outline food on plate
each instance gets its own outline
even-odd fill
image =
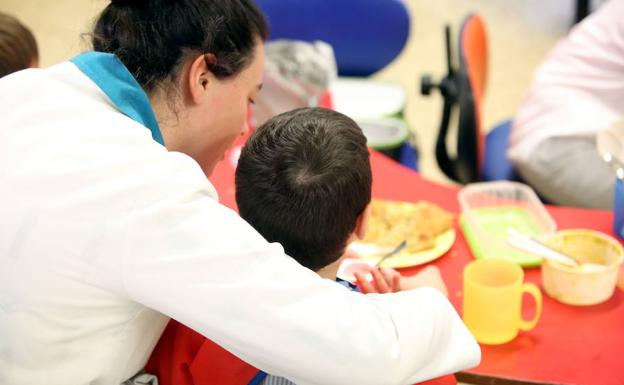
[[[415,253],[435,247],[436,243],[436,237],[453,227],[453,214],[428,201],[422,201],[414,203],[398,201],[392,201],[373,199],[370,218],[366,235],[361,242],[384,246],[394,247],[407,239],[406,253]]]

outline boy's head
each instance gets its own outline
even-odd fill
[[[343,253],[348,241],[356,229],[364,227],[364,212],[371,199],[371,173],[366,139],[357,124],[346,116],[334,111],[318,108],[303,108],[281,114],[271,119],[255,131],[243,148],[236,172],[236,198],[241,216],[269,241],[281,243],[288,254],[304,266],[316,271],[336,261]]]
[[[24,69],[38,66],[38,49],[35,39],[30,30],[21,23],[15,17],[0,12],[0,78],[14,72]]]

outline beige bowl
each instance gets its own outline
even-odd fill
[[[571,267],[548,260],[544,260],[542,267],[542,278],[544,289],[549,296],[563,303],[574,305],[591,305],[603,302],[610,298],[614,291],[619,268],[624,259],[624,250],[621,244],[613,238],[599,231],[580,230],[564,230],[556,233],[545,242],[550,246],[574,258],[583,264],[577,267]]]

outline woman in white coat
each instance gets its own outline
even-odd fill
[[[93,37],[94,50],[47,69],[22,71],[0,79],[0,324],[0,384],[118,384],[141,370],[169,317],[186,324],[257,367],[301,384],[390,384],[409,383],[474,366],[480,351],[447,299],[432,288],[394,294],[362,296],[320,278],[284,255],[281,245],[268,243],[233,212],[219,204],[214,188],[206,178],[236,137],[245,131],[246,109],[261,87],[265,22],[255,5],[246,0],[147,0],[143,1],[112,1],[98,19]]]

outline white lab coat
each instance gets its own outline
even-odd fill
[[[268,243],[233,211],[219,204],[215,190],[192,159],[180,153],[170,152],[154,141],[145,127],[118,112],[106,95],[72,63],[66,62],[44,70],[28,70],[0,79],[0,385],[117,384],[142,368],[170,316],[205,335],[260,369],[289,378],[299,384],[406,384],[471,367],[480,362],[479,348],[446,298],[431,288],[388,295],[361,295],[323,279],[285,256],[281,245]]]

